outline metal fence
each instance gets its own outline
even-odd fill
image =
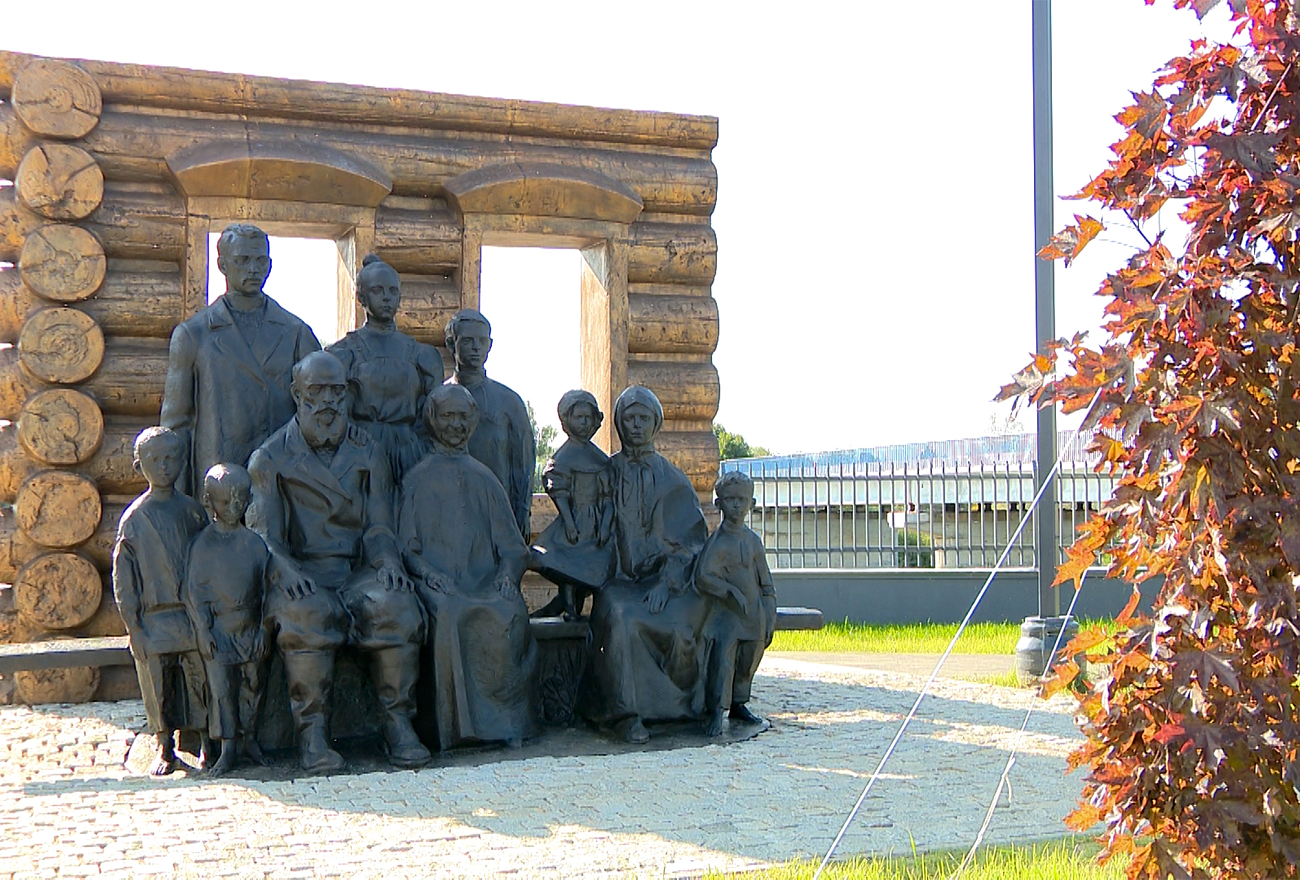
[[[763,539],[773,568],[991,568],[1010,542],[1006,567],[1036,568],[1033,519],[1011,540],[1031,505],[1035,494],[1034,463],[1018,461],[872,463],[868,462],[791,462],[788,458],[723,461],[723,470],[743,470],[754,480],[756,503],[748,523]],[[1086,462],[1064,463],[1058,480],[1058,533],[1068,546],[1078,527],[1112,495],[1114,477],[1095,473]]]

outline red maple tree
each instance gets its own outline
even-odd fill
[[[1235,33],[1229,44],[1197,39],[1115,118],[1126,128],[1107,167],[1078,193],[1144,233],[1145,246],[1101,284],[1106,320],[1102,342],[1058,339],[999,395],[1086,413],[1103,466],[1120,476],[1114,498],[1082,528],[1058,580],[1077,579],[1102,551],[1111,554],[1109,575],[1135,582],[1160,575],[1164,580],[1151,614],[1138,613],[1136,592],[1112,637],[1099,630],[1083,633],[1071,648],[1110,670],[1080,697],[1080,720],[1087,738],[1070,762],[1088,769],[1083,795],[1068,823],[1082,831],[1104,822],[1102,859],[1130,853],[1130,878],[1296,878],[1300,861],[1300,635],[1300,395],[1300,22],[1291,0],[1229,0]],[[1079,214],[1040,255],[1073,259],[1103,228],[1095,218]],[[1176,247],[1144,230],[1167,203],[1185,223],[1186,243]],[[1204,15],[1219,0],[1174,0],[1174,5]],[[1066,663],[1057,682],[1072,680],[1077,669]]]

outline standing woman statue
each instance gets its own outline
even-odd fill
[[[443,358],[435,347],[417,341],[396,328],[395,319],[401,300],[399,273],[373,253],[365,257],[357,279],[357,297],[366,314],[366,324],[327,347],[346,367],[352,418],[388,456],[394,485],[400,485],[401,477],[428,452],[428,439],[421,423],[421,407],[429,392],[444,382]]]

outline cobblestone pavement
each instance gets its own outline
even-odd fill
[[[524,877],[678,877],[824,854],[914,700],[922,678],[770,658],[756,680],[754,708],[772,719],[774,729],[750,741],[729,745],[584,757],[536,758],[411,771],[278,781],[212,780],[182,773],[158,780],[133,775],[123,761],[144,717],[140,702],[0,708],[0,878],[37,876],[352,877],[475,877],[508,874]],[[1027,692],[943,679],[937,683],[843,842],[844,854],[965,847],[972,843],[1031,698]],[[1064,757],[1078,740],[1066,697],[1038,707],[1012,773],[1009,803],[998,808],[988,839],[994,843],[1063,835],[1062,821],[1082,786],[1078,775],[1064,776]]]

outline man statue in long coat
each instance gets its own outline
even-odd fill
[[[210,466],[220,463],[246,465],[251,452],[295,413],[289,389],[293,364],[321,347],[310,327],[262,292],[271,268],[268,236],[256,226],[232,223],[219,237],[217,266],[226,279],[226,293],[175,329],[171,337],[160,424],[180,434],[189,447],[188,465],[178,479],[177,489],[195,497]]]

